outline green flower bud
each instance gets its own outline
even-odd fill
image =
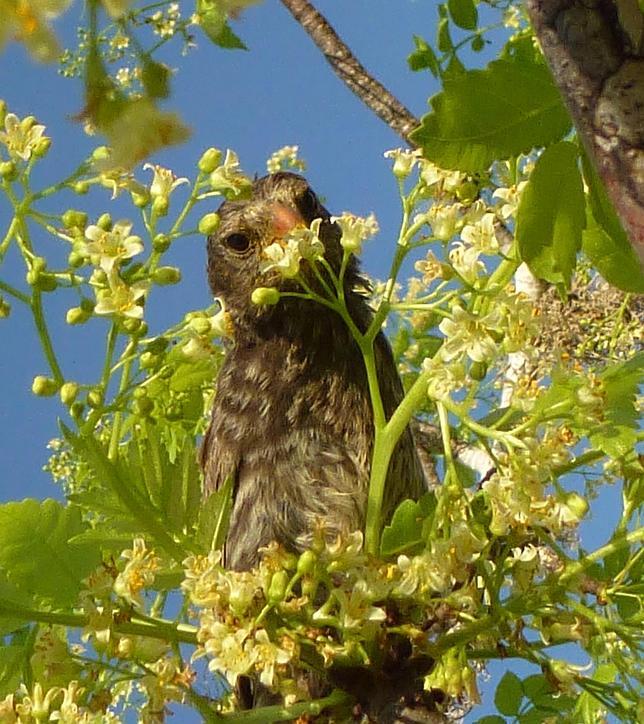
[[[251,295],[251,300],[253,304],[260,306],[273,306],[279,301],[280,295],[276,288],[260,287],[255,289],[254,289]]]
[[[72,209],[68,209],[62,216],[62,223],[66,229],[71,229],[75,228],[84,229],[87,225],[88,217],[86,213]]]
[[[67,324],[72,325],[76,325],[85,323],[90,317],[92,314],[87,312],[80,307],[73,307],[68,310],[66,314],[66,320]]]
[[[61,401],[64,405],[69,406],[74,402],[77,396],[79,389],[79,385],[75,382],[67,382],[62,385],[59,392]]]
[[[9,303],[2,297],[0,297],[0,319],[6,318],[10,315],[11,307]]]
[[[153,368],[158,365],[159,361],[160,361],[158,356],[151,352],[147,351],[142,353],[140,357],[140,365],[142,369],[149,369]]]
[[[159,285],[169,285],[178,283],[181,279],[181,272],[177,267],[165,266],[156,269],[152,274],[152,278],[153,282]]]
[[[154,408],[154,404],[152,400],[146,397],[134,400],[133,407],[134,413],[145,417],[150,415]]]
[[[139,386],[134,389],[133,394],[134,399],[138,399],[147,398],[148,396],[148,391],[146,387]]]
[[[89,182],[82,180],[84,181],[78,181],[72,184],[72,188],[75,193],[80,195],[84,195],[88,193],[90,186]]]
[[[289,577],[286,571],[282,570],[278,570],[273,574],[269,588],[267,598],[269,603],[273,603],[273,604],[281,602],[284,598],[289,581]]]
[[[45,156],[49,150],[51,146],[51,138],[47,137],[41,137],[36,143],[33,148],[32,155],[37,158],[41,158]]]
[[[7,112],[7,108],[6,103],[4,100],[0,99],[0,125],[4,125],[5,120]]]
[[[15,163],[11,161],[0,162],[0,178],[6,179],[7,181],[11,181],[15,180],[18,176],[18,170]]]
[[[565,499],[565,504],[577,519],[581,520],[585,516],[589,509],[589,505],[587,500],[576,492],[570,492]]]
[[[96,223],[98,227],[105,231],[110,231],[112,228],[112,222],[111,217],[109,213],[103,213],[99,218]]]
[[[475,380],[480,381],[484,379],[486,375],[488,370],[488,365],[484,362],[473,362],[470,367],[469,373],[471,378]]]
[[[25,278],[27,283],[31,286],[35,286],[37,285],[40,274],[37,270],[30,269],[26,274]]]
[[[151,353],[155,355],[159,354],[163,352],[168,348],[169,342],[168,337],[160,336],[150,341],[147,347],[147,352]]]
[[[88,393],[87,398],[87,402],[89,406],[95,409],[100,407],[103,402],[103,392],[99,389],[93,389]]]
[[[33,379],[32,386],[32,392],[38,396],[52,396],[58,391],[59,387],[58,383],[53,379],[43,375],[38,375]]]
[[[165,234],[159,233],[154,238],[152,243],[153,245],[153,250],[159,253],[165,252],[170,246],[171,241],[169,237]]]
[[[146,191],[141,192],[137,191],[131,193],[132,203],[138,208],[143,208],[149,203],[150,199],[149,193]]]
[[[46,261],[43,257],[37,256],[32,259],[31,266],[32,269],[38,272],[43,272],[46,268]]]
[[[93,313],[95,306],[95,301],[89,298],[82,298],[80,302],[80,308],[84,311],[89,313]]]
[[[111,153],[110,149],[106,146],[100,146],[93,150],[91,157],[93,161],[103,161],[108,159]]]
[[[165,197],[161,196],[157,196],[152,203],[152,212],[157,216],[164,216],[167,214],[169,207],[169,199]]]
[[[129,335],[134,335],[138,334],[141,326],[142,320],[130,318],[127,318],[122,321],[121,326],[124,332]]]
[[[198,226],[199,233],[205,235],[209,235],[215,232],[219,226],[220,222],[220,216],[216,213],[212,212],[207,214],[200,219]]]
[[[303,552],[300,556],[298,560],[297,567],[297,572],[299,575],[303,575],[311,573],[314,569],[315,565],[317,561],[317,555],[312,551],[308,550]]]
[[[76,251],[71,251],[68,257],[68,263],[71,268],[76,269],[81,267],[85,263],[85,259],[84,255]]]
[[[214,147],[210,147],[202,155],[198,163],[198,167],[200,171],[207,174],[211,173],[221,164],[222,156],[222,152]]]
[[[48,273],[40,273],[35,284],[38,289],[43,292],[53,292],[58,286],[58,281],[55,275]]]
[[[84,404],[80,402],[74,402],[70,407],[69,412],[73,419],[77,419],[81,418],[85,408]]]
[[[190,321],[190,328],[200,335],[205,335],[209,333],[211,329],[211,325],[209,320],[205,318],[195,318]]]

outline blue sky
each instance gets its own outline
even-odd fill
[[[167,61],[180,69],[173,81],[172,107],[179,109],[194,133],[186,144],[158,155],[154,160],[174,169],[179,176],[190,174],[203,150],[211,145],[236,149],[247,172],[264,174],[266,157],[285,144],[297,144],[308,163],[308,178],[333,213],[349,209],[358,214],[377,213],[382,233],[368,246],[363,263],[371,274],[383,277],[395,238],[399,211],[395,186],[383,151],[400,145],[400,140],[337,79],[309,39],[277,0],[269,0],[248,10],[233,26],[249,47],[249,52],[223,51],[199,35],[197,48],[183,58],[172,52]],[[0,500],[60,495],[41,468],[47,459],[46,442],[57,434],[56,419],[60,412],[59,398],[35,398],[30,391],[33,375],[47,371],[28,316],[16,303],[10,319],[0,321],[0,339],[4,348],[0,360],[0,459],[4,475],[0,488]],[[434,36],[437,5],[426,0],[320,0],[317,4],[366,67],[417,116],[426,111],[427,100],[439,87],[428,73],[410,73],[405,58],[412,49],[412,35]],[[18,116],[33,114],[48,127],[54,145],[38,174],[45,183],[73,170],[97,142],[86,137],[72,117],[82,109],[80,81],[61,78],[55,67],[34,64],[22,47],[13,44],[0,55],[0,95]],[[211,302],[205,279],[204,240],[197,237],[180,241],[173,250],[173,262],[181,265],[185,281],[167,294],[164,307],[151,309],[152,332],[180,319],[185,311],[206,306]],[[63,341],[65,372],[89,381],[98,377],[100,329],[89,340],[84,329],[70,329],[63,320],[69,304],[46,298],[54,335]],[[86,210],[92,217],[111,209],[108,192],[86,197],[69,197],[69,205]],[[73,44],[82,4],[77,1],[55,27],[64,43]],[[8,258],[7,270],[21,284],[23,272],[16,258]],[[0,227],[6,227],[7,210],[0,201]],[[599,543],[605,539],[600,526],[594,531]],[[489,705],[476,710],[477,717],[490,710]],[[489,697],[493,684],[483,684],[483,690]],[[493,664],[491,670],[496,673],[505,667]]]

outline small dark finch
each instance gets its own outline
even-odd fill
[[[257,306],[250,301],[256,287],[275,287],[282,291],[298,291],[297,282],[283,279],[276,271],[261,272],[262,251],[299,224],[307,226],[316,218],[322,219],[319,236],[325,247],[324,256],[337,273],[342,259],[340,231],[303,178],[292,173],[277,173],[254,182],[250,200],[224,202],[219,210],[221,225],[208,240],[208,278],[213,294],[222,299],[234,325],[234,340],[219,374],[211,422],[200,453],[208,492],[214,491],[233,475],[234,502],[225,551],[226,566],[242,571],[258,564],[260,548],[274,541],[297,553],[311,542],[311,530],[322,520],[330,537],[364,528],[374,425],[363,358],[344,321],[337,313],[311,300],[285,297],[273,306]],[[427,489],[409,428],[399,441],[390,465],[382,514],[385,521],[404,498],[417,498]],[[386,415],[390,415],[402,397],[403,391],[387,340],[381,332],[375,342],[377,368]],[[353,257],[345,274],[344,290],[347,308],[358,329],[365,331],[373,315],[365,297],[365,282]],[[313,288],[319,284],[308,262],[302,261],[301,272]]]

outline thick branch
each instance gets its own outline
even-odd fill
[[[400,136],[407,142],[409,133],[421,122],[362,66],[323,15],[307,0],[282,0],[282,2],[315,43],[340,79],[375,113]]]
[[[543,51],[575,122],[578,132],[595,164],[632,244],[644,263],[644,18],[635,0],[526,0],[527,10]]]

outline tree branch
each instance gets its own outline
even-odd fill
[[[410,132],[421,122],[363,67],[326,19],[308,0],[281,0],[284,5],[308,34],[323,54],[334,71],[349,88],[359,98],[407,143]]]
[[[536,35],[586,148],[593,161],[629,237],[640,258],[644,263],[644,18],[635,0],[526,0],[526,6]]]

